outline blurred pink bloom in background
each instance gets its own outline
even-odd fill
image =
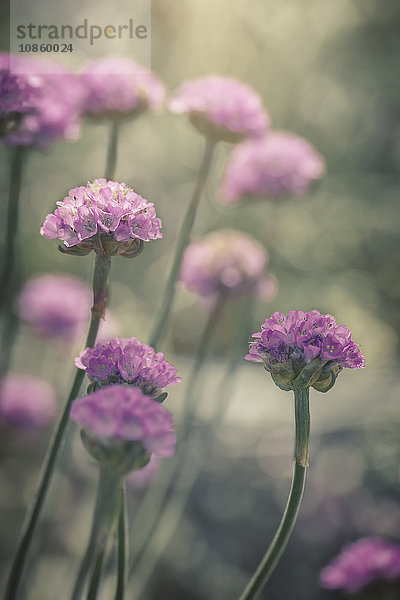
[[[42,428],[47,426],[54,420],[57,410],[57,402],[54,390],[48,382],[38,377],[27,374],[14,373],[7,376],[0,384],[0,419],[5,425],[15,429],[28,430],[33,430]]]
[[[231,142],[237,142],[247,137],[263,135],[269,127],[269,118],[262,105],[261,98],[252,88],[233,78],[211,75],[206,77],[184,82],[181,86],[172,96],[169,103],[169,109],[173,112],[179,114],[188,114],[192,123],[206,136]]]
[[[325,169],[325,161],[308,140],[289,132],[279,131],[272,131],[262,138],[243,142],[234,149],[226,167],[220,191],[222,202],[228,204],[237,203],[249,197],[256,197],[279,198],[287,195],[302,196],[306,194],[312,181],[321,177]]]

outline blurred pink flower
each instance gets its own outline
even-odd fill
[[[54,141],[59,138],[74,140],[78,138],[80,132],[83,104],[85,93],[82,81],[79,77],[57,61],[29,56],[23,57],[1,53],[0,58],[0,69],[4,65],[11,63],[12,68],[11,73],[30,88],[29,105],[29,111],[27,105],[17,124],[3,139],[5,143],[17,146],[35,146],[41,149],[45,149]]]
[[[90,319],[93,294],[91,289],[82,279],[69,275],[61,275],[49,274],[32,278],[25,283],[18,300],[19,317],[30,327],[35,334],[41,337],[71,344],[75,342],[85,334]],[[115,335],[115,326],[109,313],[106,313],[106,320],[101,323],[98,339],[103,341]]]
[[[33,430],[45,427],[53,421],[56,415],[57,409],[57,403],[54,390],[48,382],[35,376],[26,374],[15,373],[9,375],[0,382],[0,420],[8,427],[24,430]]]
[[[249,136],[258,136],[264,134],[269,126],[269,118],[262,105],[261,99],[255,91],[243,83],[233,78],[212,75],[199,79],[186,81],[181,86],[172,96],[169,103],[169,109],[173,112],[179,114],[187,114],[193,125],[208,137],[233,142],[237,142]]]
[[[279,131],[272,131],[262,138],[247,141],[240,144],[234,149],[226,167],[220,191],[223,203],[230,204],[237,203],[249,197],[257,197],[278,198],[288,195],[301,196],[305,195],[312,181],[321,177],[325,169],[324,160],[307,140],[289,132]]]
[[[265,299],[272,299],[277,292],[277,283],[275,277],[265,274],[268,262],[268,255],[265,249],[251,236],[242,232],[233,230],[219,230],[208,234],[187,246],[183,259],[180,276],[180,280],[187,288],[203,297],[215,296],[222,292],[231,295],[245,295],[251,293],[255,290]]]
[[[127,115],[133,115],[138,111],[148,110],[153,111],[158,111],[162,109],[165,97],[165,87],[153,73],[144,67],[127,58],[109,56],[89,63],[82,72],[82,77],[87,93],[85,109],[87,113],[97,116],[103,116],[108,114],[123,113]]]

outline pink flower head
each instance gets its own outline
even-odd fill
[[[187,288],[203,297],[208,297],[223,293],[231,295],[245,295],[257,289],[264,299],[270,299],[276,294],[276,281],[273,276],[265,275],[268,259],[268,255],[265,249],[249,235],[235,230],[218,230],[207,235],[189,245],[185,252],[182,263],[180,279]],[[268,294],[262,293],[268,290]]]
[[[162,457],[173,456],[176,439],[174,423],[171,414],[158,402],[145,394],[138,388],[121,385],[112,385],[94,392],[75,401],[71,411],[71,418],[97,436],[132,442],[140,442],[147,451]]]
[[[286,315],[276,312],[261,325],[261,330],[253,334],[254,341],[250,343],[249,353],[244,357],[251,362],[264,362],[266,370],[272,374],[275,383],[284,389],[292,389],[296,387],[307,387],[311,385],[319,391],[328,391],[335,382],[337,376],[344,367],[355,369],[365,367],[365,360],[358,347],[351,339],[351,332],[346,326],[337,324],[333,316],[328,314],[323,315],[316,310],[308,312],[293,310]]]
[[[20,318],[28,324],[35,334],[46,339],[56,340],[68,344],[72,344],[78,340],[90,319],[92,299],[93,294],[89,286],[82,280],[74,276],[49,274],[32,278],[25,283],[18,300],[18,305]],[[101,322],[101,330],[112,321],[107,314],[107,320]],[[111,326],[112,335],[116,334]]]
[[[93,348],[86,348],[75,361],[76,367],[85,370],[89,379],[99,385],[104,386],[114,383],[125,383],[142,388],[145,393],[156,397],[161,393],[163,388],[180,383],[182,378],[177,377],[176,368],[166,360],[162,352],[156,352],[151,346],[142,343],[135,338],[115,338],[105,344],[98,344]]]
[[[250,197],[280,198],[287,195],[302,196],[306,194],[312,181],[321,177],[325,169],[324,160],[307,140],[289,132],[279,131],[272,131],[262,138],[250,140],[239,144],[233,152],[226,167],[220,191],[222,201],[227,204],[233,204]]]
[[[247,137],[264,135],[269,126],[269,119],[263,107],[259,95],[252,89],[234,78],[215,76],[210,76],[198,79],[186,81],[174,94],[169,103],[169,107],[172,112],[179,114],[188,114],[191,121],[202,133],[211,138],[233,142],[237,142]]]
[[[32,375],[18,374],[10,374],[0,384],[0,419],[6,426],[17,429],[26,430],[36,430],[47,426],[54,420],[57,410],[57,403],[54,391],[48,382],[42,379]]]
[[[87,185],[72,189],[64,200],[57,202],[58,207],[53,213],[48,215],[40,231],[41,235],[50,239],[59,238],[67,248],[75,247],[72,252],[86,254],[93,249],[101,249],[109,255],[122,254],[128,257],[137,253],[141,242],[162,238],[161,227],[161,220],[157,218],[153,203],[149,202],[136,193],[124,183],[120,183],[103,179],[97,179]]]
[[[144,110],[157,111],[162,108],[165,97],[165,87],[153,73],[144,67],[127,58],[109,56],[94,61],[88,64],[82,73],[82,78],[87,90],[86,107],[86,112],[92,115],[99,116],[122,113],[128,115],[133,115]]]
[[[360,539],[354,543],[346,546],[339,555],[326,567],[322,571],[320,575],[320,583],[322,587],[329,589],[341,589],[351,594],[357,593],[361,591],[372,583],[382,581],[397,581],[400,586],[400,546],[382,539],[370,537]]]
[[[81,123],[82,105],[84,98],[84,88],[78,76],[59,63],[52,60],[28,56],[24,57],[1,54],[0,59],[0,70],[3,63],[11,64],[11,72],[13,77],[17,77],[29,91],[29,98],[17,123],[3,140],[8,144],[18,146],[35,146],[41,149],[45,149],[54,141],[59,138],[74,140],[79,136]]]

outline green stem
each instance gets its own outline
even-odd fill
[[[80,600],[86,580],[92,565],[95,557],[96,559],[89,591],[96,592],[101,574],[101,569],[103,557],[109,534],[114,523],[120,500],[120,476],[109,469],[101,466],[100,471],[97,495],[90,534],[86,550],[80,566],[74,588],[71,596],[71,600]],[[91,596],[90,599],[94,600],[95,596]]]
[[[205,148],[203,158],[194,192],[179,233],[174,259],[164,293],[160,309],[157,313],[157,319],[151,335],[149,344],[155,348],[159,346],[166,332],[169,317],[176,291],[176,283],[178,279],[184,252],[189,242],[199,203],[203,190],[209,174],[216,143],[215,141],[206,138]]]
[[[18,234],[19,209],[22,178],[26,152],[26,147],[16,147],[12,158],[6,220],[6,229],[3,253],[2,269],[0,279],[0,312],[2,316],[2,323],[0,347],[0,380],[4,377],[8,371],[12,358],[13,349],[18,330],[18,318],[14,304],[16,293],[19,286],[20,265],[16,255],[16,250]]]
[[[115,176],[118,148],[119,121],[118,118],[114,118],[111,120],[107,154],[105,176],[106,180],[113,180]]]
[[[2,270],[0,282],[0,308],[12,307],[12,302],[9,296],[12,289],[15,269],[15,250],[18,230],[19,212],[19,203],[22,179],[23,165],[25,154],[25,147],[15,147],[11,166],[10,181],[7,212],[7,225],[5,238]]]
[[[96,600],[99,586],[101,578],[103,562],[105,550],[103,549],[98,552],[98,553],[92,575],[90,582],[87,596],[87,600]]]
[[[309,388],[294,389],[295,401],[295,422],[296,426],[295,459],[292,483],[286,507],[278,529],[269,548],[245,590],[239,600],[252,600],[258,597],[278,563],[286,547],[292,532],[298,515],[304,492],[306,473],[308,462],[308,446],[310,425],[309,408]]]
[[[123,600],[125,592],[127,580],[127,568],[129,552],[129,540],[128,519],[126,501],[126,495],[125,482],[124,482],[121,489],[121,497],[118,527],[118,547],[117,570],[117,585],[115,597],[115,600]]]
[[[185,447],[195,414],[194,410],[198,396],[196,388],[200,380],[211,337],[220,316],[225,300],[225,296],[221,294],[210,314],[202,334],[194,362],[187,384],[188,391],[182,422],[179,428],[180,432],[180,438],[178,442],[179,451],[175,458],[165,470],[165,477],[158,488],[149,488],[143,498],[135,517],[135,522],[143,524],[143,529],[139,538],[138,534],[134,547],[134,558],[130,569],[131,573],[141,559],[151,540],[163,513],[181,467],[185,460]]]
[[[16,600],[18,588],[26,558],[41,511],[46,497],[69,421],[69,415],[72,403],[78,397],[86,372],[77,368],[70,393],[59,422],[50,442],[42,468],[38,490],[29,510],[23,527],[21,539],[11,569],[4,600]],[[104,255],[96,254],[93,282],[94,298],[91,320],[87,337],[85,347],[92,347],[95,343],[100,323],[101,317],[98,307],[103,306],[106,298],[107,283],[110,266],[110,259]]]

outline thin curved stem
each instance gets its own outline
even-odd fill
[[[194,410],[198,394],[196,389],[201,376],[211,337],[220,316],[225,300],[225,296],[220,296],[210,314],[202,334],[187,386],[188,391],[182,422],[179,428],[180,438],[178,442],[179,452],[166,468],[164,477],[158,488],[149,488],[143,498],[135,517],[135,521],[144,525],[143,529],[135,540],[134,555],[130,570],[131,574],[136,567],[150,543],[174,486],[181,467],[185,460],[185,448],[188,436],[195,414]]]
[[[27,515],[23,528],[20,542],[11,569],[4,600],[16,600],[18,588],[27,555],[35,530],[50,484],[69,421],[69,415],[72,403],[78,397],[86,372],[77,368],[69,396],[58,424],[53,433],[42,468],[38,489]],[[107,284],[110,266],[110,259],[97,253],[93,278],[94,300],[93,308],[101,306],[105,307]],[[85,347],[92,347],[95,343],[102,314],[97,310],[93,310]]]
[[[182,260],[184,252],[189,242],[199,203],[203,190],[209,174],[216,144],[213,140],[206,138],[206,141],[203,158],[193,195],[182,224],[177,242],[174,259],[167,282],[164,293],[160,309],[157,313],[157,319],[151,335],[149,344],[155,348],[158,347],[166,333],[168,321],[175,295],[176,289],[176,283],[178,279]]]
[[[123,600],[125,592],[127,580],[127,568],[129,557],[129,540],[128,519],[126,501],[126,493],[125,482],[124,482],[121,489],[121,495],[118,528],[118,545],[117,568],[117,585],[115,597],[115,600]]]
[[[86,580],[95,558],[93,573],[88,593],[96,594],[101,574],[102,561],[109,534],[114,522],[120,499],[120,477],[107,468],[101,467],[95,507],[93,517],[90,534],[86,550],[80,566],[74,588],[71,596],[71,600],[80,600]],[[94,600],[96,595],[88,596],[88,599]]]
[[[309,411],[309,388],[303,388],[294,390],[295,398],[295,420],[296,428],[295,459],[292,483],[285,511],[277,531],[270,546],[260,564],[240,598],[240,600],[252,600],[258,597],[278,563],[286,547],[294,527],[302,501],[305,485],[306,472],[308,461],[308,449],[310,422]]]
[[[105,178],[108,180],[113,180],[115,176],[116,165],[117,161],[118,147],[119,125],[120,125],[119,121],[116,117],[111,120],[109,138],[107,150],[107,154],[105,174]]]

